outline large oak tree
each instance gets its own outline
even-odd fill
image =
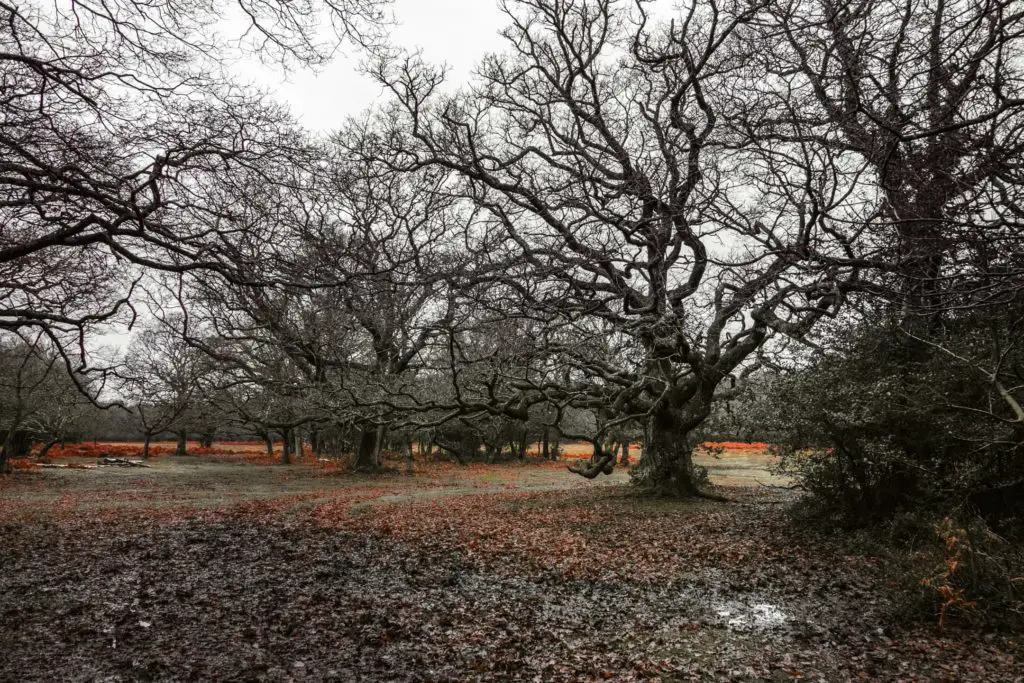
[[[505,3],[507,51],[484,60],[474,85],[451,96],[442,92],[443,75],[410,57],[382,61],[378,76],[405,108],[391,139],[404,169],[445,168],[459,174],[462,194],[486,211],[478,234],[501,234],[500,247],[489,249],[491,258],[507,260],[509,277],[492,277],[495,290],[515,292],[515,303],[504,314],[540,319],[564,332],[553,351],[561,366],[510,382],[520,397],[517,407],[547,401],[600,407],[616,416],[605,423],[610,430],[627,420],[642,420],[649,426],[640,479],[675,496],[699,493],[692,473],[690,433],[709,415],[717,394],[734,382],[769,339],[779,333],[799,337],[839,305],[842,291],[856,279],[857,267],[805,268],[808,253],[836,250],[810,195],[837,179],[808,165],[793,164],[787,173],[803,175],[807,190],[775,195],[745,180],[744,171],[753,162],[724,123],[735,103],[727,95],[735,73],[750,59],[736,29],[754,20],[760,8],[741,2],[692,3],[674,24],[649,22],[640,3],[525,0]],[[592,477],[615,460],[610,453],[582,473]],[[592,335],[608,335],[620,353],[608,355],[609,343],[589,343]]]

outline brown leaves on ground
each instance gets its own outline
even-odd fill
[[[310,514],[313,521],[326,526],[355,532],[390,536],[412,545],[427,543],[434,547],[461,551],[474,565],[493,571],[539,571],[565,579],[620,580],[653,583],[672,578],[684,567],[688,570],[775,559],[778,552],[788,555],[793,551],[767,543],[767,538],[731,523],[734,512],[727,506],[715,506],[700,502],[654,501],[640,497],[624,486],[612,490],[601,489],[454,496],[391,508],[384,514],[354,514],[350,501],[321,504]]]
[[[116,489],[93,472],[21,475],[5,482],[0,490],[5,591],[0,596],[0,680],[624,680],[1010,680],[1024,674],[1015,640],[1004,635],[938,634],[926,628],[902,630],[891,623],[882,570],[870,559],[849,554],[836,540],[792,529],[782,511],[790,497],[753,490],[730,490],[734,503],[656,501],[637,497],[625,486],[595,486],[554,470],[492,467],[378,478],[324,477],[313,468],[287,471],[238,464],[238,469],[197,469],[186,477],[175,470],[118,473]],[[225,483],[234,491],[250,475],[249,497],[223,498]]]

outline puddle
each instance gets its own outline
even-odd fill
[[[734,602],[724,602],[716,605],[713,611],[720,618],[725,621],[728,628],[736,630],[753,630],[768,629],[784,625],[791,618],[779,606],[768,603],[759,603],[749,604]]]

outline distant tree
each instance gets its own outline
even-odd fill
[[[463,218],[445,190],[444,172],[395,173],[366,150],[379,146],[376,129],[380,117],[352,123],[333,137],[316,169],[297,172],[289,190],[255,182],[237,189],[233,200],[244,209],[253,233],[275,231],[286,248],[250,259],[256,269],[269,257],[286,276],[286,282],[269,286],[185,278],[187,295],[184,302],[219,343],[218,349],[195,340],[251,385],[275,386],[297,400],[295,417],[322,435],[355,431],[356,466],[370,470],[378,468],[378,455],[391,428],[416,430],[409,420],[410,405],[401,397],[415,384],[424,351],[450,326],[454,314],[453,281],[459,270],[459,248],[452,235]],[[285,383],[280,373],[285,367],[292,377]]]
[[[176,455],[187,455],[187,437],[189,426],[204,408],[208,377],[211,367],[209,360],[201,351],[187,344],[175,329],[157,326],[137,332],[130,343],[121,373],[122,379],[121,392],[138,419],[144,440],[142,457],[149,457],[151,440],[161,433],[171,432],[177,436]]]
[[[9,333],[0,334],[0,433],[2,437],[0,448],[0,472],[6,471],[10,459],[25,457],[36,442],[43,443],[43,456],[52,445],[69,437],[79,426],[84,407],[91,404],[84,394],[95,392],[95,388],[87,386],[85,378],[72,378],[61,354],[54,350],[48,337],[38,332],[28,337]]]

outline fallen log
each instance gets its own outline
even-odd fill
[[[132,460],[125,458],[108,457],[98,459],[97,464],[101,466],[135,467],[144,467],[148,468],[151,466],[139,460]]]
[[[58,468],[81,469],[94,469],[98,467],[98,465],[91,464],[69,463],[38,463],[39,468]]]

